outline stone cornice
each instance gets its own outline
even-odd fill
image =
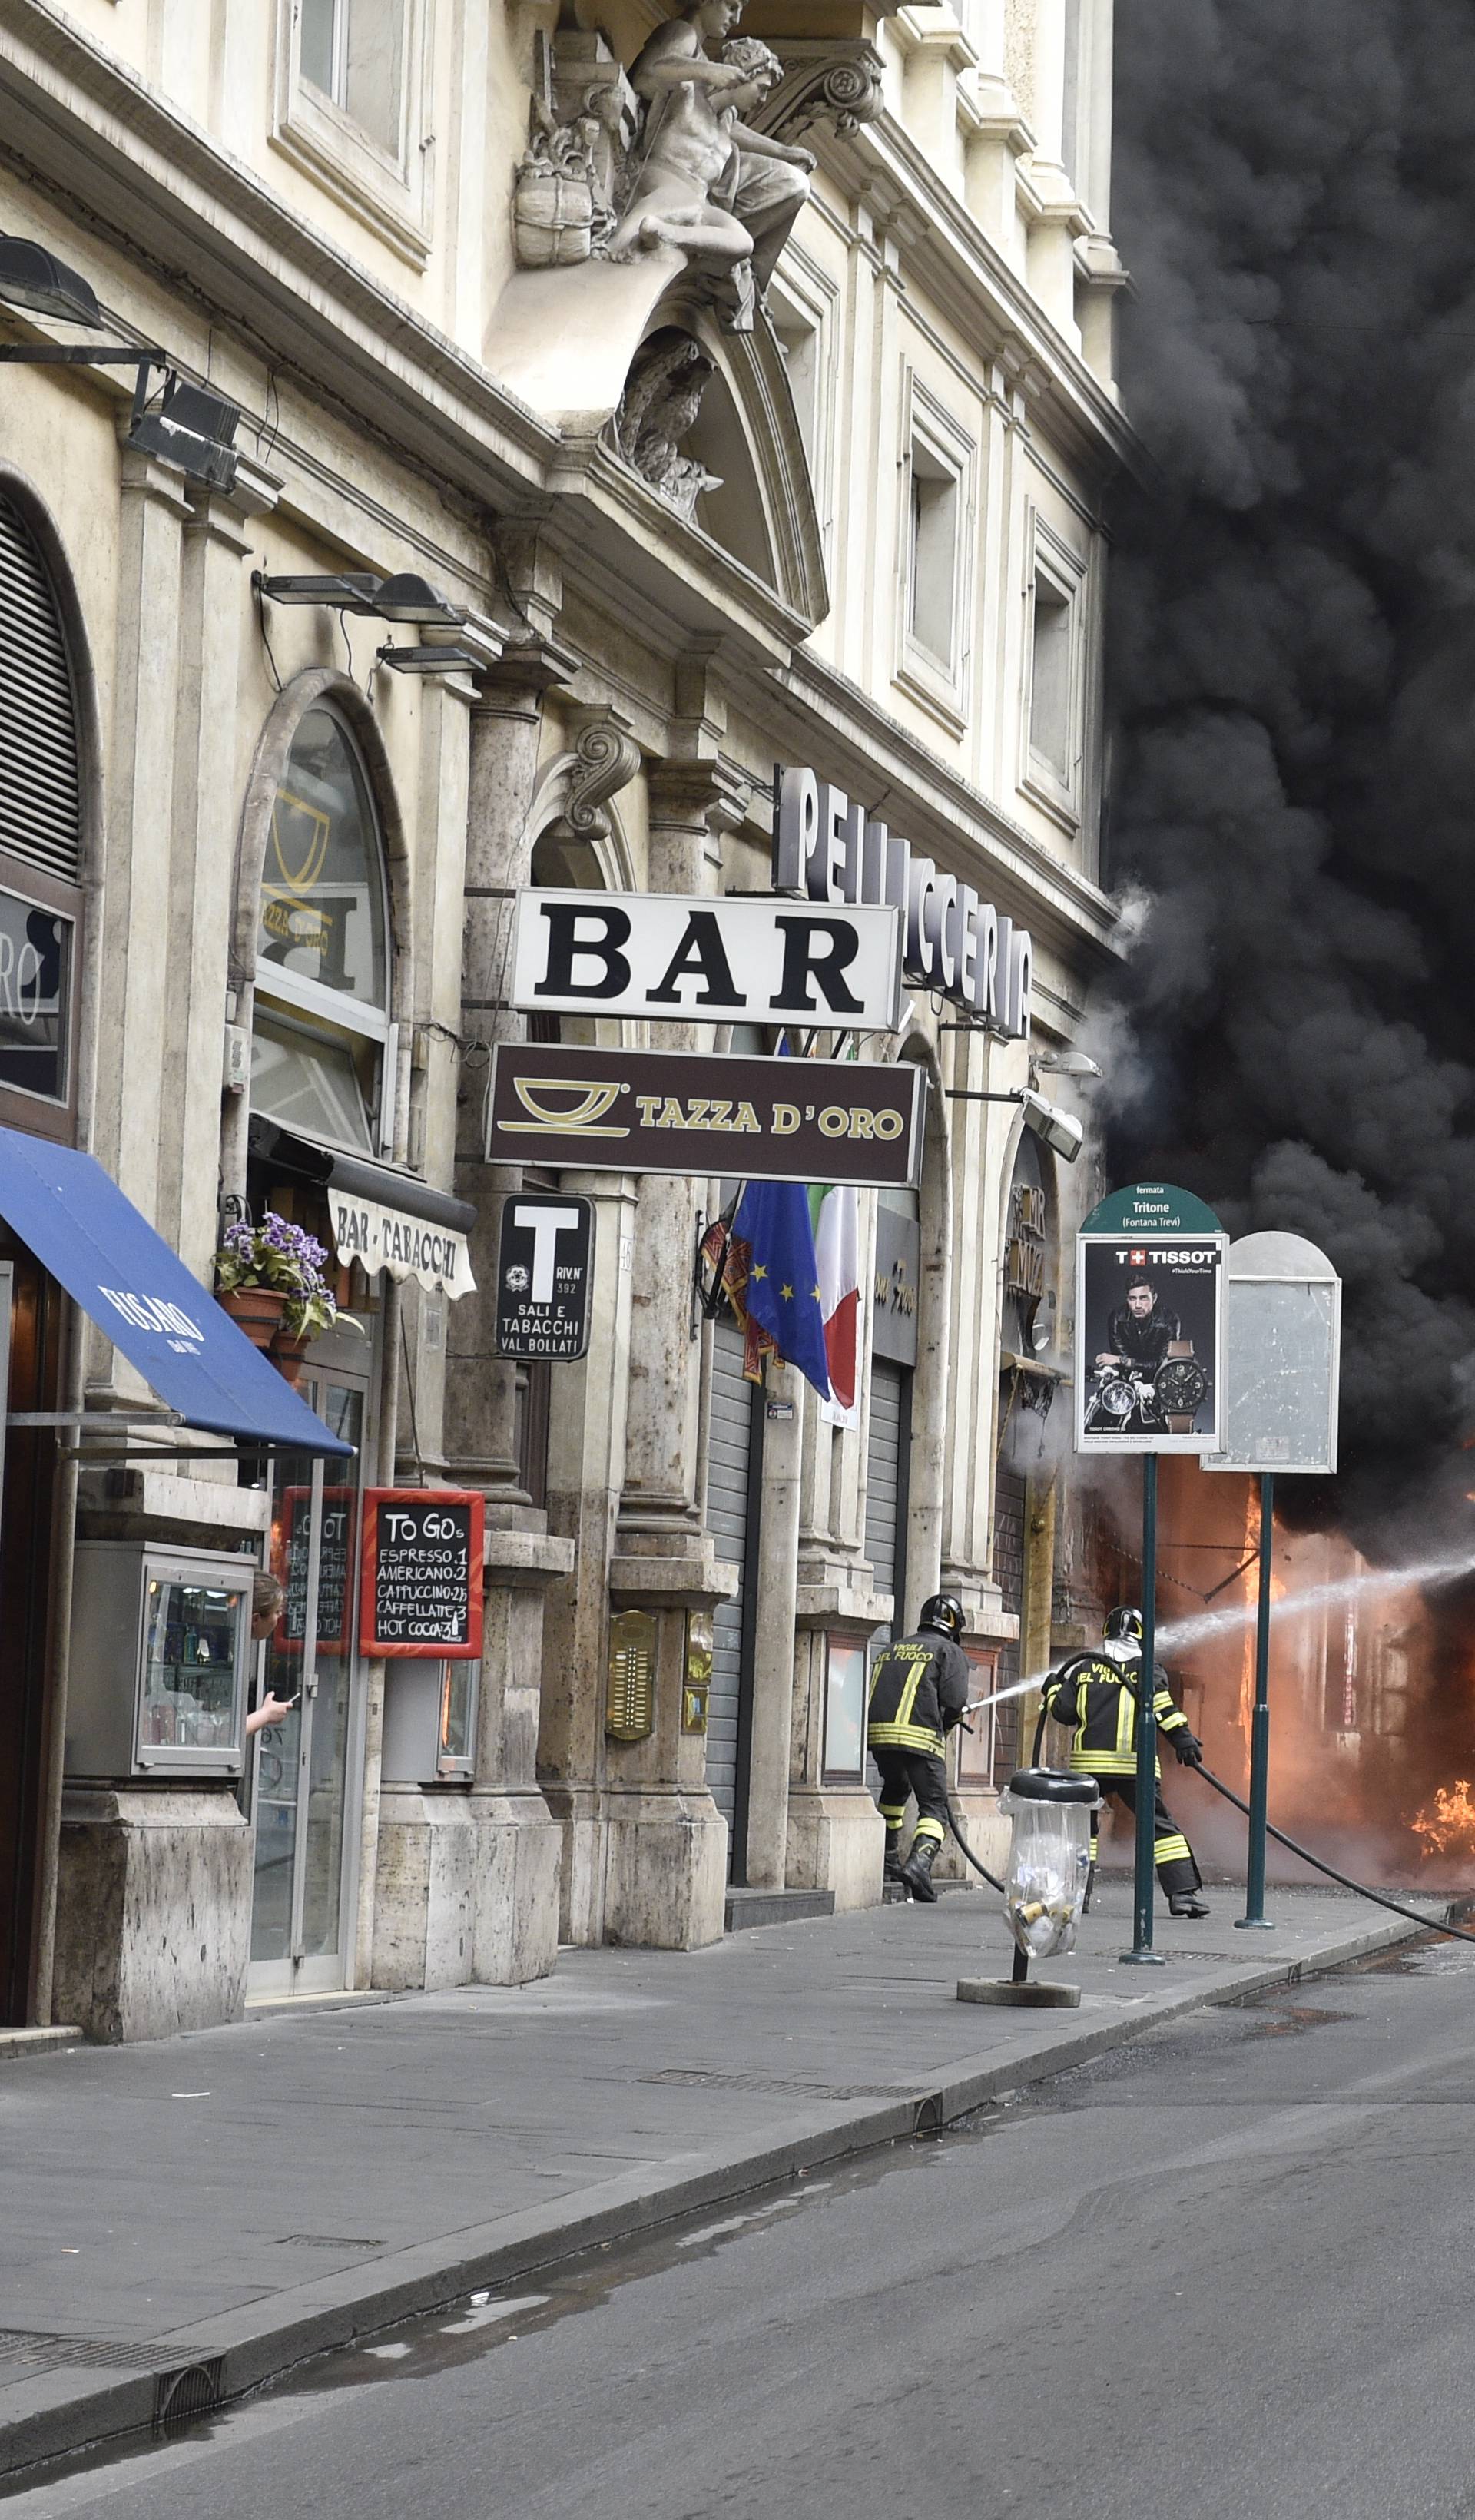
[[[63,201],[79,222],[99,229],[146,281],[235,322],[282,369],[292,373],[481,499],[526,497],[557,445],[557,435],[495,382],[483,367],[296,213],[251,171],[76,26],[38,0],[0,0],[0,124],[4,153]]]
[[[970,316],[984,356],[1006,354],[1027,373],[1042,431],[1098,473],[1140,467],[1141,447],[1121,408],[1053,324],[908,130],[888,111],[840,138],[819,129],[813,143],[834,178],[851,194],[880,185],[884,196],[901,203],[900,215],[888,224],[897,237],[904,278],[915,275],[933,298],[965,324]]]

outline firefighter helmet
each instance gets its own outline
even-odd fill
[[[961,1603],[955,1596],[948,1594],[934,1594],[923,1602],[919,1615],[918,1626],[923,1629],[936,1629],[948,1634],[956,1641],[960,1640],[965,1629],[965,1617]]]
[[[1140,1644],[1144,1641],[1144,1627],[1141,1613],[1138,1608],[1130,1606],[1116,1606],[1108,1613],[1104,1622],[1103,1635],[1107,1642],[1128,1642]]]

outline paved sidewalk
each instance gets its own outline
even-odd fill
[[[754,1931],[693,1956],[601,1950],[563,1953],[555,1977],[521,1990],[469,1989],[383,2002],[310,2003],[145,2047],[24,2054],[0,2063],[0,2471],[154,2420],[162,2376],[204,2362],[209,2392],[233,2396],[308,2355],[572,2253],[861,2148],[937,2125],[1182,2011],[1388,1947],[1414,1929],[1341,1893],[1274,1892],[1274,1933],[1233,1931],[1243,1895],[1220,1886],[1206,1923],[1157,1924],[1163,1969],[1118,1967],[1130,1935],[1130,1887],[1110,1881],[1074,1956],[1042,1970],[1083,1985],[1079,2010],[1020,2013],[958,2002],[959,1976],[1007,1975],[1010,1952],[994,1898],[982,1893]]]

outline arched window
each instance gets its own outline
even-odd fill
[[[335,708],[320,700],[301,719],[273,803],[262,873],[257,940],[251,1088],[252,1108],[315,1140],[370,1153],[387,1151],[392,1142],[393,1082],[391,1058],[389,919],[382,837],[368,777],[352,733]]]
[[[74,1129],[74,1003],[81,907],[82,776],[76,698],[63,614],[46,558],[21,508],[0,491],[0,1119],[20,1128],[66,1137]]]

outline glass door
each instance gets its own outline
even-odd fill
[[[356,1645],[361,1498],[371,1439],[369,1363],[354,1371],[335,1360],[305,1368],[300,1389],[334,1433],[357,1447],[352,1463],[294,1455],[278,1456],[272,1503],[272,1562],[287,1596],[279,1625],[266,1644],[258,1696],[268,1690],[289,1708],[282,1721],[256,1734],[253,1800],[255,1834],[250,1993],[333,1991],[347,1984],[356,1895],[363,1749],[363,1688]]]

